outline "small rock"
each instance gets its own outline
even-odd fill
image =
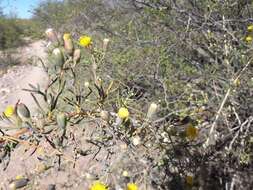
[[[54,184],[50,184],[49,186],[48,184],[47,190],[56,190],[56,185]]]

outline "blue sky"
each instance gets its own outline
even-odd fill
[[[0,0],[0,5],[3,9],[4,14],[10,14],[8,13],[12,12],[16,13],[19,18],[29,18],[33,15],[28,11],[30,10],[34,7],[36,7],[41,0]]]

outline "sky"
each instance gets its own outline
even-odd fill
[[[8,15],[10,12],[14,12],[17,16],[17,17],[22,18],[30,18],[32,15],[32,13],[28,11],[30,10],[34,7],[36,7],[41,0],[0,0],[0,5],[3,9],[4,14]]]

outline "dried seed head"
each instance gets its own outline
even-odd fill
[[[141,142],[141,138],[138,136],[134,136],[136,137],[133,137],[132,141],[134,146],[138,146]]]
[[[152,119],[156,113],[157,111],[158,105],[154,103],[150,103],[152,104],[150,105],[147,113],[147,117],[148,119]]]
[[[50,28],[45,31],[46,36],[50,41],[54,43],[57,42],[58,42],[57,34],[56,33],[53,28]]]
[[[104,111],[103,109],[100,113],[100,117],[104,120],[108,122],[110,118],[110,116],[108,112],[109,111]]]
[[[73,60],[76,64],[77,63],[80,61],[81,55],[81,50],[80,49],[75,49],[74,51]]]
[[[108,44],[110,40],[107,38],[106,37],[103,41],[103,49],[105,52],[108,46]]]

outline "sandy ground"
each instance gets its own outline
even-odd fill
[[[44,41],[40,40],[30,44],[28,46],[24,47],[18,49],[18,56],[20,56],[21,62],[24,64],[17,66],[15,66],[9,69],[6,74],[0,77],[0,111],[3,111],[7,105],[14,105],[20,99],[24,103],[31,109],[34,109],[34,102],[31,96],[28,92],[21,90],[23,89],[30,88],[29,84],[35,85],[39,85],[43,88],[45,87],[48,81],[48,78],[42,67],[38,66],[33,66],[29,64],[25,64],[30,58],[34,58],[38,56],[44,60],[46,56],[45,50]]]

